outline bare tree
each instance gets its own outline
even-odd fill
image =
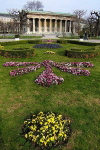
[[[91,11],[89,17],[87,19],[87,23],[85,27],[85,29],[88,33],[90,36],[100,36],[100,12],[96,11]]]
[[[43,6],[42,2],[38,0],[37,1],[33,0],[35,1],[29,1],[24,5],[24,9],[28,11],[33,11],[34,10],[39,11],[37,10],[43,9],[44,6]]]
[[[0,33],[2,33],[5,38],[5,34],[8,32],[7,23],[6,22],[0,21]]]
[[[92,11],[91,14],[93,21],[95,26],[94,26],[96,34],[96,36],[99,36],[100,34],[100,11],[96,12],[98,11]]]
[[[93,16],[90,14],[90,15],[87,19],[87,23],[85,31],[86,30],[90,36],[95,36],[96,31],[95,30],[95,24]]]
[[[15,9],[11,9],[13,10],[9,10],[9,13],[13,20],[13,23],[15,30],[14,29],[15,33],[22,33],[23,31],[23,27],[26,23],[27,18],[26,17],[27,12],[24,10],[20,10],[22,11]]]
[[[81,22],[83,17],[86,13],[86,11],[84,10],[75,10],[74,13],[76,17],[76,30],[78,34],[80,33],[81,29]]]

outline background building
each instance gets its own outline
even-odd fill
[[[13,20],[9,14],[5,13],[0,13],[0,21],[5,23],[12,22],[13,22]]]
[[[29,35],[43,35],[48,34],[63,35],[69,36],[73,34],[76,34],[75,29],[75,16],[67,13],[63,13],[46,11],[33,11],[35,12],[30,12],[26,13],[23,20],[24,20],[22,25],[18,25],[20,26],[18,27],[22,26],[21,31],[22,29],[21,33]],[[10,16],[12,15],[0,13],[0,21],[4,23],[4,24],[8,24],[12,26],[11,28],[7,29],[7,32],[14,32],[13,18]],[[2,28],[0,28],[0,32],[2,32]],[[20,28],[19,30],[17,29],[20,33]],[[19,21],[18,24],[20,21],[19,19]]]
[[[53,12],[37,11],[33,11],[35,12],[31,12],[27,13],[27,21],[26,25],[23,26],[23,32],[27,34],[63,34],[68,35],[75,34],[75,16],[70,14]]]
[[[3,33],[10,33],[14,31],[12,29],[13,25],[13,18],[11,17],[12,16],[6,13],[0,13],[0,31],[1,35]]]

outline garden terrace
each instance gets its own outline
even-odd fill
[[[35,49],[35,57],[27,58],[7,58],[0,56],[0,116],[0,147],[2,150],[6,149],[7,150],[36,150],[39,148],[34,148],[30,143],[25,140],[21,133],[24,121],[29,118],[30,114],[36,114],[40,112],[40,111],[44,112],[53,112],[56,114],[61,114],[62,116],[69,117],[71,121],[71,125],[72,133],[67,144],[49,149],[52,150],[80,150],[100,150],[100,141],[99,143],[100,135],[100,76],[100,57],[99,55],[94,58],[70,58],[65,55],[65,50],[68,49],[76,48],[84,50],[92,48],[93,50],[94,46],[87,46],[78,44],[64,43],[66,44],[61,44],[62,48],[56,49],[52,49],[55,53],[55,55],[45,54],[43,53],[47,51],[47,49]],[[90,76],[80,76],[74,75],[70,73],[64,72],[56,67],[52,67],[53,73],[59,77],[61,76],[64,80],[63,84],[56,85],[52,85],[49,87],[44,87],[39,85],[34,82],[39,75],[45,70],[45,67],[43,66],[35,71],[30,73],[14,77],[9,75],[11,71],[19,68],[23,68],[23,66],[14,66],[6,67],[2,66],[7,62],[33,62],[40,63],[45,61],[43,60],[51,60],[57,63],[70,62],[90,62],[95,65],[93,67],[83,68],[91,72]],[[11,45],[3,42],[5,50],[12,50],[16,48],[31,48],[37,43],[28,43],[27,42],[22,44],[20,43],[13,43]]]

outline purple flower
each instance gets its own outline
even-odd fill
[[[61,71],[70,73],[74,75],[87,76],[91,75],[89,74],[91,73],[87,70],[83,69],[80,68],[87,67],[93,67],[94,65],[89,62],[71,62],[63,63],[65,62],[60,63],[54,62],[50,60],[45,60],[41,63],[33,62],[6,62],[6,63],[2,65],[6,67],[11,66],[27,66],[24,68],[19,68],[15,70],[10,71],[10,76],[14,76],[21,75],[34,71],[35,71],[43,66],[45,67],[45,69],[38,77],[35,81],[36,83],[40,85],[49,87],[50,86],[54,84],[56,85],[61,84],[64,80],[64,79],[55,75],[52,70],[52,67],[55,67],[61,70]]]

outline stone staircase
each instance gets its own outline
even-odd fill
[[[59,38],[55,35],[57,34],[44,34],[42,38],[43,39],[57,39]]]

